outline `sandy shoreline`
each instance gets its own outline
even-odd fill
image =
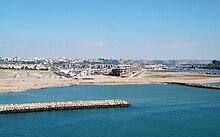
[[[93,80],[80,80],[61,78],[63,79],[52,79],[48,78],[36,79],[26,78],[28,79],[21,79],[17,78],[11,79],[3,79],[5,80],[0,79],[0,93],[19,92],[30,90],[33,90],[46,88],[63,87],[67,86],[84,85],[119,85],[142,84],[150,84],[150,82],[138,79],[131,79],[113,78],[106,77],[102,78],[96,78]]]
[[[6,78],[0,78],[0,93],[20,92],[24,91],[40,89],[45,88],[49,88],[69,86],[80,85],[130,85],[153,84],[161,84],[167,82],[193,83],[201,83],[199,84],[209,83],[220,82],[220,76],[211,75],[207,74],[203,74],[183,72],[161,72],[143,71],[138,77],[124,78],[108,76],[89,76],[93,78],[94,79],[90,80],[78,79],[78,80],[70,78],[58,78],[51,72],[32,71],[28,71],[27,76],[28,77],[15,77],[22,71],[15,70],[0,70],[0,77],[3,76],[7,76],[7,74],[11,76],[12,77]],[[23,73],[27,73],[23,71],[21,72]],[[35,77],[36,75],[41,77]]]

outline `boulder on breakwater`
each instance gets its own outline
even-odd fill
[[[53,102],[39,103],[35,103],[17,104],[0,104],[0,114],[9,113],[16,113],[33,112],[43,111],[60,110],[69,110],[80,109],[84,109],[103,108],[108,108],[125,107],[129,107],[130,105],[129,103],[123,100],[119,100],[115,99],[117,100],[98,100],[84,101],[66,102]]]
[[[167,84],[172,84],[181,85],[193,87],[204,88],[216,89],[220,89],[220,86],[218,85],[207,84],[193,83],[187,83],[173,82],[164,82]]]

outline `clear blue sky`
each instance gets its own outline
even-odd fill
[[[92,58],[96,57],[117,58],[146,59],[220,59],[220,0],[0,0],[0,56],[22,56],[59,57],[63,56],[70,57],[85,57]]]

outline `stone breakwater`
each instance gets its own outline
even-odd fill
[[[91,101],[85,101],[67,102],[55,102],[39,103],[35,103],[17,104],[1,104],[0,107],[0,114],[9,113],[16,113],[33,112],[44,111],[63,110],[70,110],[81,109],[85,109],[104,108],[109,108],[124,107],[128,107],[131,105],[127,102],[122,100],[93,100]]]
[[[220,89],[220,86],[216,85],[209,84],[205,84],[193,83],[187,83],[173,82],[164,82],[167,84],[174,84],[188,86],[192,87],[205,88],[216,89]]]

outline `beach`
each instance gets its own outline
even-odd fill
[[[152,71],[142,70],[139,76],[133,77],[129,77],[125,78],[110,76],[99,75],[95,75],[87,76],[88,79],[78,78],[79,79],[69,78],[61,78],[56,75],[52,72],[44,71],[37,71],[27,70],[29,71],[21,70],[0,70],[0,93],[19,92],[30,90],[33,90],[45,88],[62,87],[66,86],[87,85],[130,85],[153,84],[162,84],[168,82],[191,83],[197,83],[202,84],[209,83],[220,82],[220,76],[213,75],[209,74],[204,74],[184,72],[179,72],[159,71]]]

